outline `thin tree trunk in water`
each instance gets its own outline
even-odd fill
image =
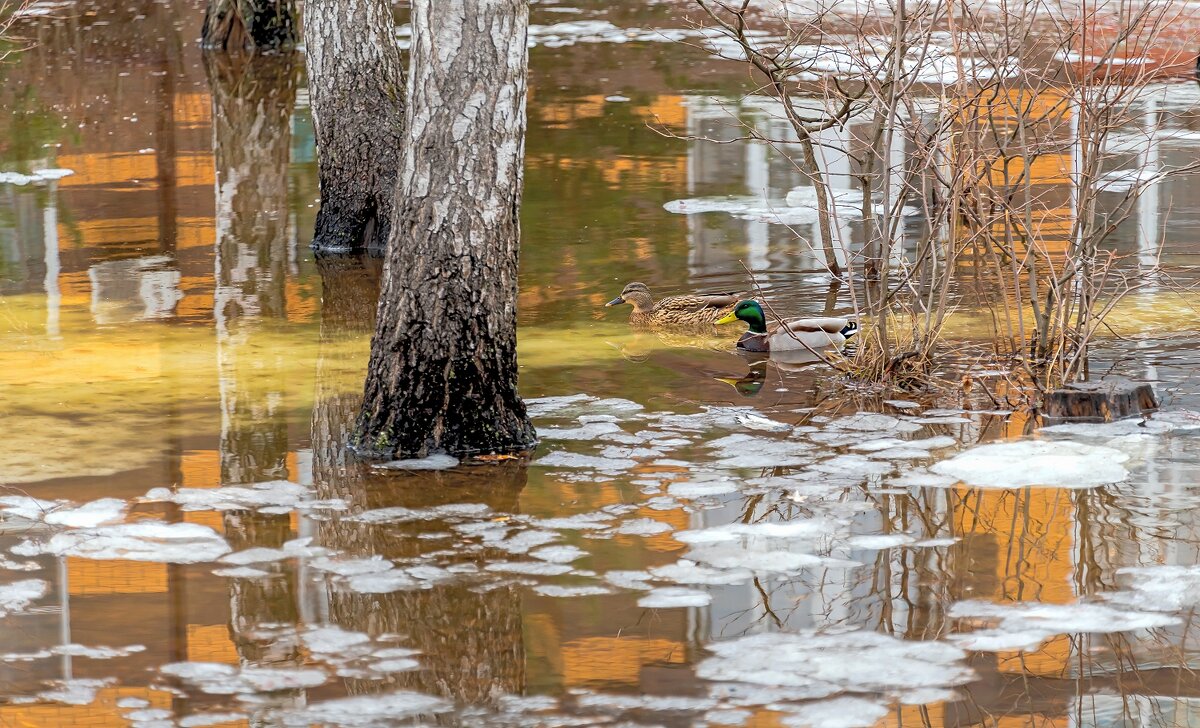
[[[202,31],[201,44],[202,48],[231,50],[242,49],[268,50],[293,48],[297,40],[295,24],[296,13],[294,0],[208,0]]]
[[[528,9],[524,0],[415,0],[412,5],[413,41],[406,120],[406,142],[397,190],[397,211],[390,240],[376,328],[355,441],[358,452],[378,456],[420,456],[437,450],[458,454],[523,451],[536,444],[535,433],[517,392],[516,309],[520,206],[524,150]]]
[[[404,73],[393,31],[394,24],[388,0],[309,0],[305,7],[304,34],[311,103],[318,154],[321,201],[312,247],[323,252],[344,252],[364,247],[384,248],[390,232],[404,122]]]

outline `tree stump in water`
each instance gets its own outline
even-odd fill
[[[1108,422],[1138,415],[1157,408],[1158,404],[1151,385],[1120,378],[1112,378],[1099,381],[1074,383],[1049,393],[1046,397],[1042,411],[1044,419],[1054,421],[1077,421]]]

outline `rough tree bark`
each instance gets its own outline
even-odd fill
[[[386,244],[390,230],[404,120],[404,72],[393,30],[394,24],[388,0],[309,0],[305,6],[304,31],[311,106],[317,144],[321,201],[312,247],[322,252],[345,252],[364,247],[382,249]]]
[[[208,0],[202,31],[201,44],[202,48],[233,50],[237,49],[254,50],[288,49],[294,47],[297,39],[295,24],[295,0]]]
[[[394,220],[360,417],[354,444],[359,453],[376,456],[421,456],[438,450],[454,454],[524,451],[536,444],[536,436],[517,391],[516,312],[520,206],[524,151],[528,10],[524,0],[435,0],[415,0],[412,4],[413,41],[405,135]]]

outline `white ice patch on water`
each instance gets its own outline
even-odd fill
[[[1179,623],[1178,619],[1164,614],[1122,610],[1100,604],[1082,603],[1064,605],[1032,602],[1005,604],[980,601],[966,601],[954,604],[949,611],[950,617],[983,621],[994,626],[969,633],[955,635],[950,639],[964,648],[983,651],[1028,650],[1034,648],[1046,639],[1059,634],[1092,633],[1112,633],[1155,628]]]
[[[451,710],[452,705],[443,699],[413,692],[396,692],[378,695],[367,695],[316,702],[305,707],[284,712],[277,716],[280,725],[303,727],[318,725],[356,727],[361,726],[392,725],[403,719],[425,714],[443,713]]]
[[[556,546],[548,546],[537,549],[530,552],[530,556],[546,562],[561,564],[567,564],[589,555],[588,553],[572,545],[558,545]]]
[[[637,466],[637,461],[627,458],[613,458],[562,451],[555,451],[533,462],[534,466],[592,470],[607,474],[616,474],[630,470]]]
[[[678,541],[692,545],[739,542],[753,538],[809,541],[833,534],[833,524],[824,519],[814,518],[810,519],[796,519],[784,522],[732,523],[700,529],[694,529],[677,532],[674,537]]]
[[[781,726],[810,726],[824,728],[869,728],[878,724],[880,720],[889,714],[889,707],[876,701],[855,697],[843,697],[827,700],[779,707],[785,711],[780,718]]]
[[[850,547],[871,550],[883,550],[911,544],[915,541],[914,537],[904,534],[881,534],[879,535],[860,535],[849,538],[846,542]]]
[[[72,705],[89,705],[94,702],[98,691],[115,683],[115,678],[94,679],[78,678],[73,679],[54,681],[51,689],[38,693],[37,697],[44,700]]]
[[[51,653],[62,656],[80,657],[99,660],[123,657],[142,652],[146,649],[144,645],[132,645],[116,648],[105,646],[97,646],[91,647],[76,643],[55,646],[50,649]]]
[[[485,517],[491,514],[491,508],[484,504],[448,504],[422,509],[413,509],[396,506],[367,510],[344,520],[367,523],[399,523],[416,521],[474,519]]]
[[[245,721],[247,717],[245,713],[229,712],[216,712],[212,713],[197,713],[189,715],[179,719],[178,724],[181,728],[205,728],[209,726]]]
[[[734,468],[756,468],[786,466],[801,466],[812,462],[814,449],[810,443],[753,436],[742,433],[737,433],[708,442],[706,446],[713,451],[718,460],[716,464],[721,467]]]
[[[652,568],[648,576],[655,579],[668,581],[680,584],[726,585],[743,583],[753,578],[754,574],[749,569],[743,568],[720,569],[702,565],[690,559],[680,559],[674,563]],[[605,577],[611,581],[614,574],[623,574],[627,572],[610,572]],[[641,586],[633,586],[632,588],[648,588]],[[635,574],[646,572],[629,572]]]
[[[662,609],[694,607],[703,607],[711,603],[712,599],[711,595],[706,592],[682,587],[663,587],[654,589],[637,601],[638,607]]]
[[[432,455],[422,458],[397,460],[376,466],[380,470],[414,471],[429,471],[450,469],[459,465],[459,460],[447,454],[442,453]]]
[[[214,561],[231,550],[222,536],[209,527],[191,523],[165,523],[150,521],[140,521],[133,523],[74,530],[53,535],[47,542],[26,541],[13,548],[13,552],[23,555],[52,554],[58,556],[72,556],[100,560],[124,560],[173,563],[196,563]]]
[[[0,184],[8,184],[20,186],[57,180],[75,173],[73,170],[61,168],[50,168],[46,169],[34,170],[28,175],[17,172],[0,172]],[[23,14],[30,15],[38,14],[27,10]],[[42,4],[46,7],[50,7],[50,4]]]
[[[44,520],[47,524],[64,526],[72,528],[82,528],[99,526],[121,520],[128,506],[126,501],[113,498],[104,498],[72,508],[60,508],[46,514]]]
[[[250,694],[317,687],[326,681],[326,674],[320,670],[308,668],[275,667],[271,668],[250,666],[239,668],[226,664],[206,662],[179,662],[165,665],[160,669],[163,674],[178,678],[207,694],[220,695]]]
[[[290,540],[280,548],[254,547],[225,555],[219,560],[223,563],[243,566],[253,564],[268,563],[285,560],[291,558],[324,556],[327,552],[326,548],[310,546],[311,538]]]
[[[674,529],[671,525],[649,518],[639,518],[622,522],[612,533],[620,535],[651,536],[669,532]]]
[[[538,528],[565,530],[597,530],[606,528],[613,519],[612,515],[602,512],[593,512],[566,517],[539,519],[534,519],[530,524]]]
[[[538,585],[533,588],[536,593],[546,596],[560,598],[568,598],[603,595],[612,593],[610,589],[602,586],[594,585],[571,586],[549,585]]]
[[[604,435],[625,431],[614,422],[604,421],[593,422],[574,428],[563,428],[557,427],[539,428],[538,433],[539,438],[546,440],[597,441]]]
[[[1193,609],[1200,604],[1200,566],[1156,565],[1158,566],[1121,568],[1117,573],[1127,583],[1126,590],[1102,595],[1115,603],[1150,611],[1175,612]]]
[[[310,495],[310,490],[305,486],[284,480],[211,488],[180,488],[176,490],[165,488],[155,488],[146,493],[145,499],[177,503],[184,511],[203,510],[217,510],[221,511],[269,508],[294,508],[302,504]]]
[[[800,187],[790,191],[784,200],[764,198],[760,196],[724,196],[693,198],[670,201],[663,206],[666,211],[678,214],[694,214],[716,212],[727,213],[739,219],[785,225],[811,224],[819,220],[815,194],[812,187]],[[862,216],[862,193],[855,190],[833,190],[829,195],[835,204],[838,216],[843,219],[856,219]]]
[[[653,579],[653,575],[647,571],[615,570],[604,573],[604,580],[613,585],[622,588],[636,590],[650,590],[652,587],[647,582]]]
[[[49,512],[63,504],[59,501],[48,501],[26,496],[1,496],[0,501],[0,511],[7,515],[31,521],[42,521]]]
[[[47,582],[39,579],[29,579],[0,585],[0,617],[4,617],[10,614],[22,612],[28,608],[31,603],[45,596],[49,586]]]
[[[954,478],[967,485],[980,487],[1013,488],[1037,485],[1070,488],[1087,488],[1124,481],[1129,476],[1122,464],[1130,459],[1128,455],[1115,449],[1066,441],[1022,440],[981,445],[962,452],[951,458],[930,466],[933,473]]]
[[[546,562],[510,562],[502,561],[488,564],[485,569],[492,572],[509,573],[529,575],[553,576],[568,573],[572,570],[568,565]]]
[[[666,491],[673,497],[688,499],[694,499],[722,495],[737,492],[738,486],[736,482],[730,479],[721,477],[712,477],[710,478],[699,478],[689,481],[676,482],[669,485]]]
[[[965,652],[942,642],[901,640],[881,633],[864,631],[824,634],[809,630],[793,633],[764,633],[708,645],[714,656],[700,662],[696,669],[698,675],[708,680],[746,683],[773,688],[784,688],[793,699],[815,699],[842,693],[882,693],[891,695],[917,689],[949,687],[963,684],[973,679],[973,672],[963,663]]]

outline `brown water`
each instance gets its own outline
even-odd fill
[[[16,725],[388,725],[407,720],[448,725],[844,725],[1131,726],[1200,724],[1192,611],[1200,600],[1194,419],[1197,315],[1192,280],[1200,193],[1189,179],[1158,184],[1113,242],[1128,266],[1152,266],[1160,244],[1167,277],[1123,303],[1114,327],[1133,338],[1104,342],[1092,365],[1153,381],[1173,413],[1141,427],[1032,435],[1028,419],[950,394],[935,398],[831,397],[827,373],[814,366],[742,358],[725,342],[631,335],[620,311],[601,307],[629,280],[644,280],[659,292],[744,287],[744,260],[788,314],[850,310],[789,227],[715,213],[682,216],[662,209],[671,200],[722,195],[783,196],[802,180],[775,151],[664,138],[647,127],[732,137],[731,109],[751,123],[772,124],[769,102],[743,98],[741,70],[654,37],[626,43],[546,40],[533,49],[520,310],[521,384],[544,440],[528,468],[516,462],[423,473],[382,472],[348,462],[342,447],[365,365],[380,264],[372,259],[315,260],[308,249],[317,195],[311,125],[298,57],[206,70],[194,42],[202,13],[192,2],[44,3],[22,29],[38,43],[0,68],[0,173],[66,168],[70,176],[0,187],[0,407],[3,429],[0,555],[0,723]],[[1041,443],[1054,457],[1039,488],[1009,482],[1005,466],[1037,453],[1021,449],[947,478],[926,468],[991,439]],[[1194,157],[1194,86],[1168,85],[1147,112],[1180,133],[1129,153],[1130,162]],[[535,24],[605,20],[621,28],[684,28],[667,5],[535,5]],[[987,316],[964,305],[948,329],[962,340],[982,336]]]

